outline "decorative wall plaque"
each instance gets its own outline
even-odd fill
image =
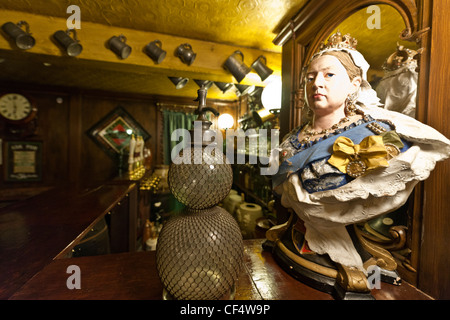
[[[42,181],[42,141],[5,141],[5,181]]]
[[[142,136],[145,142],[151,136],[123,107],[119,106],[90,128],[87,133],[92,140],[98,145],[109,155],[114,158],[119,154],[127,152],[132,133],[136,136]]]

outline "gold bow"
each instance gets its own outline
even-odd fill
[[[328,161],[329,163],[337,168],[344,173],[348,173],[347,168],[350,163],[356,161],[361,161],[365,166],[365,170],[374,169],[378,167],[388,167],[387,156],[387,152],[383,142],[383,137],[374,135],[373,136],[369,136],[363,139],[359,145],[355,145],[352,140],[346,137],[339,137],[335,142],[333,146],[333,153],[331,157]]]

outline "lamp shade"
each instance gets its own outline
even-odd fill
[[[281,100],[282,86],[281,77],[277,76],[277,77],[273,75],[271,80],[266,86],[263,90],[262,94],[261,95],[261,101],[263,105],[267,110],[280,109],[281,107]]]
[[[168,77],[171,81],[176,87],[176,89],[180,89],[184,87],[189,81],[189,79],[188,78],[178,77]]]
[[[233,85],[232,83],[218,82],[214,82],[214,84],[223,92],[221,93],[225,93],[234,86]]]
[[[194,83],[195,81],[196,83],[200,88],[203,87],[207,89],[208,89],[212,86],[213,82],[208,80],[198,80],[194,79]]]
[[[249,94],[255,90],[255,85],[247,85],[235,84],[235,86],[237,89],[238,94],[241,95]]]
[[[233,127],[234,123],[234,117],[229,114],[221,114],[218,119],[218,125],[220,129],[228,129]]]

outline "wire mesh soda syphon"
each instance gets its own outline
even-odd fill
[[[212,132],[210,128],[212,123],[206,119],[205,113],[210,110],[217,116],[218,112],[212,108],[206,106],[206,99],[207,89],[203,87],[198,90],[198,97],[199,105],[196,111],[198,117],[194,124],[194,129],[190,131],[192,139],[189,146],[182,149],[170,166],[168,176],[169,188],[175,198],[185,206],[182,212],[168,220],[164,225],[159,236],[156,251],[156,258],[158,274],[164,286],[163,299],[190,300],[205,300],[234,299],[235,284],[242,264],[243,252],[243,244],[242,235],[235,219],[225,210],[217,205],[228,195],[231,189],[233,176],[231,166],[221,150],[221,145],[216,149],[213,141],[206,142],[203,138]],[[202,138],[200,143],[196,143],[194,135],[200,133]]]

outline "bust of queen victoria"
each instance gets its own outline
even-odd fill
[[[450,141],[434,129],[402,114],[381,108],[381,104],[375,92],[367,81],[368,64],[360,52],[356,50],[357,40],[347,34],[343,35],[338,32],[320,47],[307,66],[304,82],[304,100],[311,116],[309,120],[290,132],[281,143],[279,149],[279,171],[273,178],[274,191],[279,197],[283,206],[296,212],[287,223],[270,229],[267,234],[268,246],[284,265],[295,269],[296,277],[330,293],[338,291],[344,294],[353,293],[364,296],[370,296],[370,286],[367,280],[368,272],[374,265],[380,267],[382,273],[393,282],[398,280],[395,261],[388,251],[369,243],[358,234],[357,224],[398,209],[405,203],[417,182],[426,179],[437,161],[446,159],[450,154]]]

